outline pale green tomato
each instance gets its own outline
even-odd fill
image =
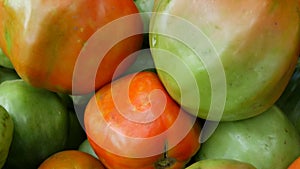
[[[160,77],[169,94],[184,108],[191,113],[205,119],[230,121],[244,119],[260,114],[272,106],[282,93],[294,70],[300,50],[300,21],[298,0],[281,1],[273,0],[263,0],[258,2],[251,0],[236,1],[228,0],[212,1],[200,0],[187,2],[183,0],[157,0],[154,5],[155,12],[150,21],[150,44],[152,55]]]
[[[252,164],[254,166],[258,169],[286,169],[290,163],[300,156],[300,137],[296,129],[281,110],[274,106],[267,111],[255,117],[244,120],[229,122],[221,122],[211,137],[205,142],[201,146],[200,150],[195,157],[196,160],[210,159],[214,158],[227,159],[232,159]]]

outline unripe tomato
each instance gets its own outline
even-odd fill
[[[50,155],[56,152],[64,149],[68,137],[69,125],[69,115],[67,109],[57,94],[44,89],[33,87],[21,79],[11,80],[0,83],[0,105],[4,107],[12,118],[14,125],[13,139],[10,147],[8,156],[4,167],[7,169],[30,169],[37,168],[40,163]]]
[[[193,155],[196,153],[200,146],[199,138],[200,132],[200,126],[196,118],[185,112],[173,101],[165,90],[158,77],[154,72],[141,72],[140,73],[127,75],[101,88],[89,102],[85,110],[84,121],[87,136],[92,147],[99,158],[107,168],[112,169],[174,169],[183,168]]]
[[[295,127],[282,111],[275,106],[273,106],[265,112],[255,117],[244,120],[229,122],[221,122],[218,127],[209,139],[203,143],[201,148],[195,157],[196,160],[200,160],[216,158],[227,159],[232,159],[252,164],[252,165],[258,169],[286,169],[290,163],[300,155],[300,137]]]
[[[293,73],[300,50],[300,18],[299,11],[300,5],[298,0],[281,1],[271,0],[254,1],[250,0],[237,1],[229,0],[212,1],[204,0],[196,0],[188,3],[184,0],[157,0],[154,4],[154,13],[150,21],[150,45],[155,65],[158,67],[158,73],[164,85],[171,96],[189,112],[209,120],[216,120],[231,121],[244,119],[255,116],[265,111],[272,106],[282,93]],[[189,95],[188,99],[183,99],[183,95]]]

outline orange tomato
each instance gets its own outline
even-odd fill
[[[156,74],[151,72],[141,72],[136,74],[131,74],[117,80],[101,88],[89,102],[86,108],[84,118],[84,122],[87,135],[92,147],[99,158],[106,167],[110,169],[165,169],[163,168],[174,169],[183,168],[193,155],[199,150],[200,146],[199,138],[200,132],[200,125],[195,117],[183,111],[170,97],[164,88]]]
[[[38,169],[105,169],[105,168],[100,161],[89,154],[76,150],[65,150],[52,155],[41,164]]]
[[[143,39],[142,33],[134,35],[134,33],[142,32],[143,28],[141,18],[137,17],[126,19],[126,16],[138,14],[138,10],[132,0],[124,0],[120,1],[112,0],[40,0],[12,1],[1,1],[0,2],[0,14],[1,18],[0,27],[0,46],[11,61],[19,75],[26,81],[35,86],[58,92],[65,92],[79,94],[92,92],[111,80],[115,71],[121,62],[131,54],[141,48]],[[130,57],[132,61],[123,67],[126,69],[133,61],[135,57]],[[95,33],[100,31],[102,34],[96,36]],[[87,85],[87,82],[91,83],[96,85]],[[89,40],[93,37],[94,40]]]
[[[300,157],[299,157],[293,161],[288,168],[289,169],[300,169]]]

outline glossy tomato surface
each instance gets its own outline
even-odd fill
[[[87,135],[90,143],[98,157],[108,168],[115,169],[158,169],[162,169],[166,168],[171,169],[183,168],[200,147],[199,137],[200,133],[200,126],[195,117],[181,110],[180,108],[168,95],[156,74],[152,72],[142,72],[135,74],[130,74],[119,79],[101,88],[89,102],[86,109],[84,117],[84,122]]]
[[[141,18],[137,15],[128,19],[125,17],[133,14],[137,14],[138,10],[132,0],[124,0],[120,1],[108,0],[78,0],[74,1],[68,0],[18,0],[14,1],[0,0],[0,14],[1,18],[0,27],[0,45],[4,52],[9,58],[19,75],[27,82],[35,86],[45,88],[52,91],[66,92],[75,94],[82,93],[87,93],[93,91],[111,80],[116,69],[123,59],[140,48],[142,44],[142,35],[136,35],[142,32],[143,28]],[[124,71],[131,61],[126,62],[123,66]],[[134,61],[134,56],[130,59]],[[94,40],[89,41],[93,37]],[[97,32],[97,35],[92,36]],[[114,24],[108,25],[113,22]]]
[[[150,21],[150,45],[153,56],[154,62],[158,69],[158,73],[165,87],[172,97],[188,111],[202,118],[213,120],[231,121],[245,119],[262,113],[275,103],[285,88],[295,68],[300,50],[300,21],[298,0],[283,1],[269,0],[263,0],[258,3],[251,0],[245,0],[237,2],[232,0],[214,1],[199,0],[187,3],[183,0],[157,0],[154,4],[154,13]],[[188,95],[187,100],[182,97]],[[211,108],[214,113],[210,113]]]
[[[4,166],[5,169],[30,169],[37,168],[40,163],[50,155],[65,148],[69,129],[69,115],[67,109],[57,94],[44,89],[34,87],[25,82],[21,79],[14,80],[8,80],[0,84],[0,105],[6,109],[13,121],[14,125],[13,137],[6,162]]]

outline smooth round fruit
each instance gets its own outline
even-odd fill
[[[0,46],[11,61],[19,75],[27,82],[34,86],[45,88],[51,91],[76,94],[83,94],[95,91],[102,86],[112,80],[114,73],[120,62],[134,52],[141,48],[143,39],[142,32],[143,27],[141,19],[138,14],[138,10],[133,1],[129,0],[116,1],[114,0],[78,0],[74,1],[66,0],[29,0],[16,2],[12,1],[0,0],[0,14],[1,18],[0,27]],[[123,67],[123,71],[131,64],[135,57],[131,57],[131,62],[127,62]],[[127,19],[125,17],[134,15],[137,17]],[[121,18],[125,18],[123,23]]]
[[[252,0],[234,1],[230,0],[212,1],[200,0],[188,2],[184,0],[157,0],[154,4],[154,11],[150,23],[150,46],[158,74],[171,97],[184,107],[186,111],[205,119],[219,121],[231,121],[244,119],[255,116],[265,111],[272,106],[282,93],[291,77],[300,53],[300,18],[299,11],[300,5],[297,0],[283,1],[263,0],[258,3]],[[190,95],[184,100],[183,95]]]
[[[38,168],[39,169],[105,169],[101,162],[92,156],[86,153],[80,151],[74,150],[66,150],[68,151],[63,151],[56,153],[52,155],[43,162]]]
[[[14,131],[13,138],[5,166],[8,169],[30,169],[37,168],[40,163],[50,155],[65,148],[65,146],[68,134],[69,120],[69,115],[65,106],[57,94],[43,89],[33,87],[25,82],[21,79],[15,80],[6,81],[0,84],[0,105],[4,107],[11,117],[14,123]]]
[[[265,112],[258,116],[245,120],[230,122],[221,122],[213,134],[207,141],[203,143],[201,148],[195,157],[195,160],[199,160],[216,158],[225,159],[232,159],[244,162],[250,163],[258,169],[286,169],[290,163],[300,155],[300,137],[296,129],[283,112],[275,106],[273,106]]]
[[[87,135],[89,142],[102,163],[109,168],[118,169],[173,169],[182,168],[200,148],[199,136],[200,134],[200,125],[195,117],[185,112],[173,101],[165,90],[158,77],[155,73],[146,71],[128,75],[116,80],[100,89],[91,99],[86,108],[84,116],[84,122]]]

